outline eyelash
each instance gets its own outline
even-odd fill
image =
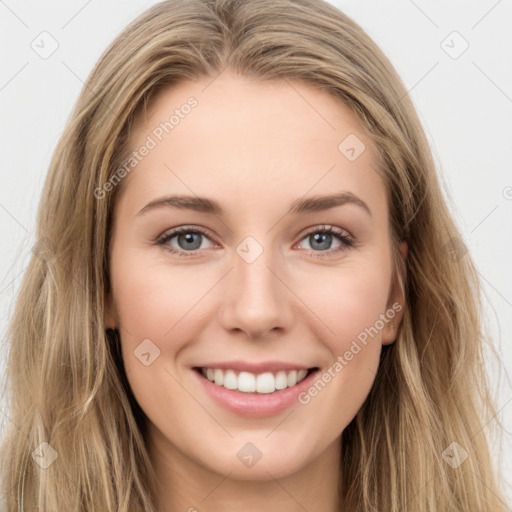
[[[326,254],[329,256],[335,253],[347,250],[354,246],[354,241],[350,236],[344,235],[342,231],[332,226],[325,226],[312,228],[305,233],[300,240],[300,241],[312,234],[318,233],[334,235],[341,242],[341,246],[324,251],[312,251],[314,257],[324,258]],[[193,251],[180,251],[166,244],[167,242],[176,236],[185,233],[189,233],[200,234],[211,240],[210,237],[206,231],[198,227],[189,227],[185,226],[183,227],[177,228],[168,233],[165,234],[157,240],[157,244],[161,246],[165,250],[169,251],[170,253],[189,256],[193,256],[202,251],[201,249]]]

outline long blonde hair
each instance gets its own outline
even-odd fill
[[[400,240],[407,241],[405,314],[395,343],[384,347],[376,381],[364,405],[343,433],[339,491],[344,510],[366,512],[431,511],[497,512],[506,509],[490,456],[485,426],[494,412],[484,368],[481,291],[475,267],[447,208],[427,140],[407,91],[391,64],[372,40],[354,21],[323,0],[168,0],[150,8],[124,30],[109,47],[90,74],[52,158],[38,213],[37,243],[23,279],[9,331],[10,350],[7,371],[9,428],[1,449],[3,490],[7,510],[154,512],[154,474],[145,444],[145,416],[129,389],[120,353],[118,332],[104,329],[105,294],[109,288],[108,255],[113,205],[122,183],[100,200],[93,191],[113,177],[129,151],[129,134],[136,117],[161,90],[184,80],[216,76],[228,67],[243,75],[263,80],[278,79],[304,81],[336,97],[358,115],[380,153],[387,193],[395,254]]]

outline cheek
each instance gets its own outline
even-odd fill
[[[364,402],[372,386],[378,369],[382,346],[382,333],[392,318],[386,314],[391,276],[389,258],[374,259],[359,267],[347,268],[333,277],[328,294],[329,298],[324,304],[329,324],[335,332],[326,342],[332,354],[332,363],[324,374],[324,380],[332,390],[324,396],[327,410],[334,411],[337,418],[335,423],[344,428],[353,418]]]
[[[111,267],[112,286],[121,332],[121,345],[124,364],[130,386],[138,402],[150,417],[162,410],[162,404],[172,404],[172,409],[183,410],[191,407],[190,398],[176,382],[182,378],[175,369],[169,367],[169,360],[175,357],[190,340],[196,338],[200,330],[195,319],[200,308],[194,308],[211,285],[212,278],[182,267],[150,263],[148,256],[140,251],[125,251],[123,258],[117,255],[116,264]]]
[[[309,308],[317,315],[317,324],[320,320],[326,327],[328,343],[332,352],[338,354],[347,350],[353,339],[364,339],[364,335],[377,323],[378,334],[372,331],[376,342],[380,337],[382,328],[381,315],[385,313],[387,303],[390,278],[387,268],[386,262],[375,261],[371,264],[347,266],[329,270],[322,279],[316,279],[313,287],[311,282],[300,292]]]
[[[381,315],[385,313],[388,281],[385,273],[345,268],[346,272],[337,273],[336,277],[329,280],[322,293],[317,290],[313,295],[316,299],[315,311],[319,311],[322,322],[328,326],[327,334],[322,338],[322,343],[328,348],[330,359],[301,399],[302,404],[314,411],[315,422],[321,426],[322,436],[331,437],[340,433],[353,419],[364,402],[373,384],[378,368],[382,345],[382,325]]]
[[[309,287],[307,304],[319,317],[311,321],[318,326],[320,322],[329,328],[321,330],[326,333],[321,342],[329,349],[331,359],[303,398],[303,403],[322,403],[315,413],[325,421],[326,436],[331,429],[342,431],[354,417],[366,398],[373,384],[378,367],[382,346],[382,332],[387,323],[382,320],[386,312],[390,279],[389,260],[385,258],[367,258],[364,264],[348,264],[332,270],[321,280],[322,286]],[[300,293],[307,293],[304,287]],[[318,327],[315,332],[320,333]]]
[[[173,268],[160,264],[148,263],[148,258],[134,251],[124,259],[118,259],[118,264],[113,270],[113,288],[119,320],[125,331],[132,338],[153,338],[161,340],[170,336],[170,331],[182,330],[185,326],[194,324],[190,320],[194,314],[193,308],[211,286],[212,277],[184,267],[177,266]],[[180,321],[186,318],[190,321]]]

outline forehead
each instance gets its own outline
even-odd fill
[[[204,195],[206,191],[218,191],[229,197],[243,196],[247,204],[268,197],[268,201],[288,201],[285,197],[337,192],[346,189],[359,195],[383,195],[383,184],[378,172],[377,153],[359,118],[337,98],[312,85],[288,80],[260,81],[226,72],[215,78],[182,82],[160,92],[144,114],[135,124],[130,140],[131,150],[136,151],[144,146],[151,147],[139,161],[123,185],[130,192],[150,198],[160,191]]]

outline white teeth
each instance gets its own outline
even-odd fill
[[[219,385],[223,385],[224,378],[222,370],[218,369],[216,369],[213,371],[213,375],[215,384]]]
[[[244,392],[256,392],[256,379],[255,375],[248,372],[241,372],[238,376],[238,390]]]
[[[259,393],[271,393],[275,391],[275,380],[273,374],[269,372],[257,375],[256,382],[256,391]]]
[[[297,371],[295,370],[293,370],[289,372],[287,378],[287,383],[288,387],[290,387],[294,386],[297,382]]]
[[[238,388],[238,380],[236,375],[234,371],[232,370],[227,370],[224,374],[223,385],[225,388],[234,390]]]
[[[282,370],[275,373],[267,372],[256,375],[249,372],[242,371],[237,375],[234,370],[227,370],[207,368],[201,368],[202,375],[215,384],[231,390],[237,390],[241,392],[247,392],[270,393],[290,387],[294,386],[305,378],[307,374],[307,370],[296,370],[286,371]]]
[[[285,371],[280,371],[276,373],[275,382],[275,389],[279,390],[284,389],[287,387],[287,376]]]

